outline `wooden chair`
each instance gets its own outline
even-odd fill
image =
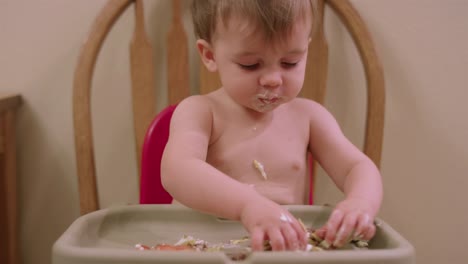
[[[143,140],[149,124],[156,115],[156,89],[153,74],[152,49],[145,32],[143,5],[142,0],[109,0],[95,20],[88,37],[82,48],[74,78],[73,107],[77,166],[81,214],[85,214],[99,209],[93,141],[91,127],[91,85],[97,57],[104,40],[115,22],[132,3],[135,10],[135,30],[130,46],[130,66],[131,70],[133,110],[137,163],[140,165]],[[318,0],[319,26],[310,44],[306,77],[302,95],[323,104],[325,96],[328,61],[328,47],[324,34],[323,20],[324,14],[324,5],[328,4],[337,15],[350,33],[357,47],[364,68],[367,85],[367,111],[363,152],[379,166],[381,157],[383,135],[385,94],[382,69],[369,33],[358,13],[347,0]],[[174,105],[189,95],[188,43],[181,19],[181,0],[172,0],[173,19],[167,38],[167,45],[168,97],[168,105]],[[201,66],[200,71],[199,92],[203,94],[217,89],[220,85],[219,79]],[[135,171],[135,177],[140,175]]]

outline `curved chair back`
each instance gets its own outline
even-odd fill
[[[133,4],[135,12],[135,29],[130,45],[130,71],[132,83],[132,95],[137,164],[142,164],[143,144],[146,132],[156,113],[156,91],[161,90],[155,85],[152,46],[145,33],[143,0],[109,0],[97,17],[82,48],[74,76],[73,93],[73,108],[76,156],[81,214],[85,214],[99,209],[95,162],[91,120],[91,85],[97,58],[103,43],[112,27],[125,10]],[[323,103],[325,97],[328,63],[328,46],[325,38],[323,21],[325,3],[336,13],[350,33],[357,48],[363,65],[367,83],[367,110],[363,151],[379,166],[380,164],[383,135],[385,93],[382,69],[369,33],[358,13],[348,0],[317,0],[318,10],[318,26],[312,37],[310,47],[302,96]],[[188,42],[182,22],[181,0],[172,0],[172,22],[167,37],[167,71],[168,83],[166,88],[168,93],[168,105],[174,105],[189,95]],[[200,66],[199,93],[204,94],[216,89],[221,85],[218,77]],[[313,177],[308,186],[303,187],[308,190],[315,183]],[[136,180],[140,174],[135,172]],[[310,198],[314,189],[310,189]]]

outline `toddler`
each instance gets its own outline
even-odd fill
[[[192,14],[197,37],[196,46],[204,65],[209,71],[218,73],[223,86],[208,94],[188,97],[178,105],[171,120],[170,135],[163,155],[161,171],[163,185],[175,200],[189,207],[224,218],[240,221],[249,233],[253,250],[262,250],[264,240],[269,239],[273,250],[293,250],[304,249],[306,245],[306,234],[298,220],[280,205],[303,204],[307,203],[308,151],[313,155],[345,196],[344,200],[336,205],[327,223],[320,232],[329,244],[339,247],[350,237],[369,240],[375,233],[373,220],[379,209],[382,197],[381,175],[371,160],[344,137],[336,121],[326,109],[314,101],[297,97],[303,85],[308,47],[314,25],[314,5],[308,0],[197,0],[192,2]]]

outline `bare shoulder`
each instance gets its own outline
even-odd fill
[[[298,98],[293,101],[292,107],[294,112],[294,115],[303,117],[300,121],[308,123],[309,131],[309,141],[315,150],[320,150],[322,145],[326,150],[331,144],[344,141],[344,136],[340,127],[335,118],[323,105],[308,99]]]
[[[180,102],[177,106],[171,119],[171,131],[190,130],[203,130],[207,131],[211,128],[212,118],[212,100],[206,95],[195,95],[186,98]]]
[[[309,119],[311,123],[332,122],[336,122],[332,114],[322,105],[312,100],[304,98],[297,98],[292,101],[290,106],[291,110],[296,114],[303,116]]]
[[[211,114],[213,106],[213,101],[209,95],[194,95],[186,98],[179,103],[174,113],[175,116],[191,117],[209,114]]]
[[[180,112],[189,114],[193,111],[205,111],[209,109],[211,104],[211,99],[206,95],[195,95],[187,97],[183,100],[177,105],[176,112]]]
[[[299,110],[311,109],[319,107],[323,107],[320,104],[312,100],[304,98],[296,97],[292,102],[292,106],[297,108]]]

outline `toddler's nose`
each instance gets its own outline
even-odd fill
[[[271,71],[273,72],[268,72],[264,74],[260,77],[260,85],[265,88],[276,88],[282,85],[282,80],[281,73],[277,71]]]

